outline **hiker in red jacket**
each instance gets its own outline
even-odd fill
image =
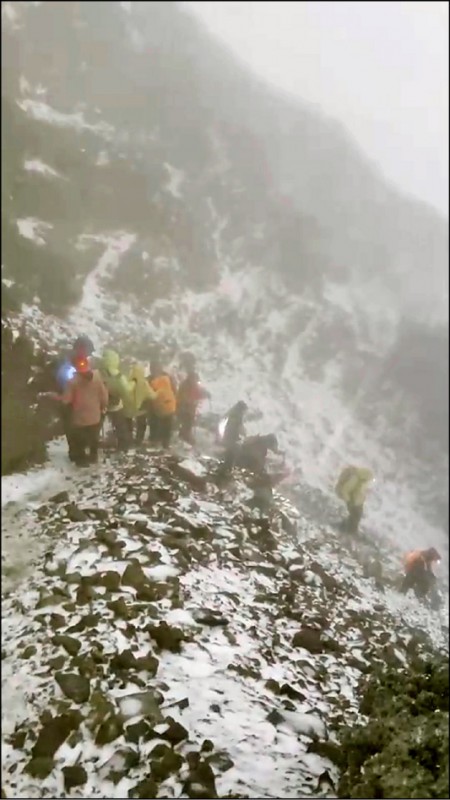
[[[210,397],[209,393],[200,383],[198,375],[195,370],[193,365],[188,367],[186,377],[181,383],[178,390],[177,403],[178,422],[180,426],[179,433],[181,439],[186,442],[192,445],[194,444],[194,438],[193,431],[198,407],[201,401]]]

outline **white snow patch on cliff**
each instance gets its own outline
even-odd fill
[[[29,159],[24,162],[24,171],[36,172],[49,177],[61,177],[61,175],[54,169],[38,159]]]
[[[53,225],[34,218],[25,218],[16,220],[16,223],[20,234],[25,238],[27,238],[33,241],[40,246],[47,244],[43,236],[46,230],[52,229]]]
[[[101,122],[93,124],[86,121],[82,112],[77,112],[72,114],[61,112],[53,108],[48,103],[29,98],[18,102],[17,103],[21,109],[35,119],[60,127],[70,127],[80,132],[88,130],[99,135],[108,140],[112,138],[114,131],[113,127],[105,122]]]
[[[170,164],[164,161],[164,166],[167,170],[169,174],[169,181],[166,186],[166,190],[174,197],[178,199],[182,197],[180,190],[180,188],[185,179],[185,173],[181,170],[174,167]]]

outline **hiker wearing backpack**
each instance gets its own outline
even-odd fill
[[[131,367],[128,379],[131,389],[124,403],[124,413],[128,430],[128,436],[130,441],[134,438],[137,445],[142,444],[145,434],[152,401],[156,400],[158,396],[158,392],[154,391],[146,379],[144,369],[139,363],[133,363]]]
[[[176,398],[177,392],[177,388],[174,379],[165,371],[164,371],[160,362],[156,360],[150,364],[150,374],[147,380],[150,387],[157,396],[151,402],[151,408],[148,418],[150,430],[150,440],[155,445],[160,445],[165,448],[169,447],[174,427],[177,404]]]
[[[109,398],[107,410],[107,416],[111,423],[116,437],[117,448],[122,451],[127,450],[130,443],[129,426],[126,419],[124,411],[124,404],[131,404],[131,394],[132,386],[126,377],[121,373],[120,366],[120,356],[114,351],[108,349],[103,352],[101,363],[101,375],[106,387],[108,391]]]
[[[348,514],[348,519],[343,522],[342,529],[346,532],[353,534],[358,532],[359,526],[363,513],[363,509],[367,491],[374,478],[373,474],[370,469],[353,466],[348,466],[342,470],[335,488],[335,492],[338,498],[342,500],[346,503]]]
[[[198,375],[195,370],[194,362],[186,367],[187,372],[186,377],[180,384],[177,396],[177,411],[178,421],[180,426],[179,433],[181,439],[189,444],[194,444],[194,438],[193,431],[198,407],[202,400],[210,398],[210,394],[200,383]]]
[[[417,598],[421,599],[429,595],[434,588],[436,583],[436,578],[433,571],[433,565],[439,563],[441,559],[440,555],[434,547],[424,550],[416,550],[407,554],[404,564],[405,568],[405,575],[400,588],[400,592],[405,594],[412,588]]]
[[[278,442],[275,434],[269,434],[267,435],[257,435],[246,438],[239,449],[236,461],[237,466],[255,473],[261,473],[264,471],[268,452],[278,453]]]

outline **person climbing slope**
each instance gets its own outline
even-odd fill
[[[222,462],[219,469],[219,473],[225,475],[234,467],[238,453],[240,440],[244,434],[244,418],[248,408],[247,404],[243,401],[238,401],[227,413],[223,421],[223,432],[221,438],[221,443],[224,448],[224,453]]]
[[[169,447],[173,431],[177,405],[176,398],[177,390],[176,385],[173,379],[168,373],[164,371],[161,364],[158,360],[153,360],[150,366],[150,375],[147,379],[150,387],[157,395],[155,399],[151,401],[151,409],[148,418],[150,430],[150,440],[155,445],[160,445],[165,448]]]
[[[126,450],[130,443],[129,428],[124,411],[124,403],[131,403],[131,396],[132,386],[120,369],[120,358],[116,351],[105,349],[102,356],[100,371],[102,378],[108,391],[109,400],[108,401],[107,416],[111,423],[115,434],[117,447],[120,450]]]
[[[136,362],[132,364],[128,378],[131,390],[124,404],[124,413],[126,420],[129,440],[133,440],[133,429],[135,425],[135,431],[134,438],[137,445],[141,445],[144,439],[148,420],[148,416],[151,410],[151,402],[158,398],[158,392],[152,389],[145,376],[144,368]]]
[[[184,441],[192,445],[194,441],[193,431],[198,407],[202,400],[210,398],[210,394],[200,383],[199,378],[193,363],[187,365],[187,373],[185,378],[180,384],[177,396],[177,414],[180,427],[179,432],[180,438]]]
[[[375,479],[370,469],[353,466],[348,466],[342,470],[335,488],[335,492],[339,499],[343,500],[346,504],[349,518],[342,523],[342,530],[355,535],[358,531],[363,512],[364,503],[370,483]]]
[[[72,407],[72,417],[71,442],[73,461],[78,466],[85,466],[98,460],[99,437],[102,414],[106,412],[108,401],[108,392],[98,371],[93,371],[87,358],[76,358],[75,364],[76,374],[68,383],[62,395],[55,395],[55,399],[60,400],[63,404]]]
[[[433,570],[433,565],[439,563],[441,559],[440,555],[434,547],[424,550],[416,550],[409,552],[405,558],[405,575],[399,592],[406,594],[412,588],[416,595],[420,599],[428,595],[435,584],[436,580]]]

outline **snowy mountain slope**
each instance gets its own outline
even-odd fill
[[[98,353],[107,344],[146,363],[156,348],[176,373],[181,351],[194,352],[217,414],[242,397],[253,409],[248,433],[276,431],[291,471],[268,524],[249,514],[247,478],[237,474],[228,490],[179,472],[177,440],[170,456],[149,451],[102,458],[99,467],[79,473],[64,458],[64,442],[51,442],[46,465],[2,478],[3,634],[2,640],[3,790],[7,796],[180,797],[336,797],[337,767],[328,757],[345,724],[359,720],[360,677],[379,668],[401,670],[424,648],[448,652],[448,596],[438,613],[397,592],[402,553],[411,547],[437,546],[445,558],[448,551],[448,413],[447,232],[444,220],[386,185],[341,128],[321,115],[271,92],[242,68],[175,3],[6,3],[2,3],[2,244],[2,433],[2,469],[11,472],[42,456],[42,440],[52,436],[51,409],[36,398],[46,387],[47,361],[80,332],[91,335]],[[377,476],[358,541],[344,539],[335,526],[342,513],[332,491],[341,466],[352,461],[371,466]],[[211,470],[212,435],[199,428],[197,454],[202,475]],[[439,577],[444,590],[448,579],[444,562]]]
[[[187,349],[196,355],[201,365],[203,377],[211,391],[215,409],[222,414],[236,400],[236,391],[259,412],[258,419],[247,427],[250,432],[276,430],[294,472],[292,480],[303,479],[330,496],[341,464],[348,462],[370,463],[379,478],[367,510],[367,521],[396,551],[422,545],[424,540],[434,542],[446,553],[448,545],[446,534],[425,520],[414,488],[421,475],[421,462],[402,461],[397,442],[382,444],[386,421],[376,417],[378,441],[370,430],[358,421],[354,409],[342,396],[339,371],[330,367],[321,374],[322,362],[318,366],[319,372],[306,374],[302,352],[313,332],[314,318],[305,333],[305,341],[300,337],[285,349],[292,317],[297,319],[300,313],[311,316],[311,305],[299,298],[287,297],[275,279],[271,289],[281,297],[284,312],[268,311],[267,287],[262,287],[258,275],[225,273],[219,289],[202,293],[183,292],[180,298],[155,302],[151,319],[136,315],[129,306],[104,293],[93,280],[105,266],[116,268],[129,240],[125,235],[109,241],[97,267],[92,271],[91,291],[85,307],[83,298],[73,314],[73,321],[92,337],[99,349],[120,339],[124,353],[139,355],[146,361],[153,345],[161,343],[169,361],[176,370],[178,353]],[[47,342],[69,341],[73,327],[27,308],[20,317],[31,337],[38,334]],[[227,318],[242,318],[242,311],[251,322],[237,330],[227,329]],[[332,304],[315,312],[324,316],[334,310]],[[261,310],[253,323],[251,315],[257,305]],[[214,335],[210,333],[221,319],[223,324]],[[374,380],[379,378],[379,370],[374,369]],[[207,359],[205,353],[205,338],[208,342]],[[261,337],[266,348],[261,352]],[[404,403],[398,411],[404,414]]]
[[[63,328],[91,332],[98,348],[111,341],[125,353],[148,359],[150,344],[162,345],[171,361],[180,349],[193,349],[221,410],[242,394],[263,414],[259,426],[277,429],[294,465],[308,481],[329,492],[341,464],[355,459],[372,464],[381,481],[372,505],[381,531],[403,546],[429,538],[446,542],[448,514],[447,396],[448,332],[445,321],[447,235],[445,223],[429,210],[395,194],[333,122],[270,92],[206,35],[195,21],[174,3],[131,4],[130,11],[117,4],[29,3],[5,4],[2,103],[8,153],[2,185],[3,279],[12,307],[27,303],[12,324],[30,323],[54,347]],[[427,351],[427,378],[411,387],[404,375],[422,371],[422,363],[408,351],[415,318]],[[423,515],[445,533],[426,527]]]
[[[383,552],[385,590],[382,595],[366,570],[375,554],[368,540],[369,560],[364,561],[365,540],[353,546],[330,528],[310,521],[280,496],[270,524],[244,506],[251,493],[241,475],[227,491],[193,478],[211,472],[211,459],[181,461],[184,473],[178,474],[177,458],[150,453],[132,454],[83,473],[72,487],[33,510],[53,543],[44,561],[35,567],[33,577],[3,601],[2,669],[3,711],[2,785],[8,796],[74,797],[215,797],[335,797],[338,771],[322,750],[333,754],[333,742],[343,726],[357,720],[360,676],[380,663],[406,667],[412,654],[430,646],[446,651],[449,642],[444,613],[429,612],[395,591],[396,565],[389,552]],[[199,753],[212,770],[197,771],[191,753]]]

